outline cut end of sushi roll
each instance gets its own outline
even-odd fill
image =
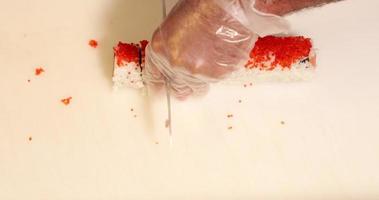
[[[117,46],[114,49],[114,69],[113,76],[114,88],[117,89],[126,87],[131,88],[139,89],[144,87],[142,76],[142,71],[143,69],[141,59],[141,46],[138,44],[129,43],[125,43],[119,42]]]

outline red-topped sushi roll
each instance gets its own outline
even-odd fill
[[[144,87],[142,78],[141,55],[141,49],[139,44],[125,43],[119,42],[117,46],[114,49],[114,57],[115,55],[114,67],[113,80],[115,88],[126,87],[136,88],[140,88]]]
[[[129,43],[125,43],[119,42],[117,46],[114,49],[114,54],[115,58],[114,67],[113,80],[115,88],[126,87],[137,88],[137,89],[145,87],[143,81],[142,74],[145,63],[145,50],[148,43],[147,39],[139,42],[139,44]]]
[[[308,80],[312,75],[316,66],[316,56],[313,49],[313,45],[311,39],[301,36],[267,36],[258,39],[250,53],[250,59],[241,61],[241,67],[236,71],[232,72],[228,78],[222,82],[239,82],[252,81],[256,82],[279,81]],[[114,49],[115,57],[113,80],[116,88],[123,87],[140,88],[144,88],[144,81],[142,76],[145,64],[145,49],[148,44],[148,40],[144,40],[137,44],[120,42]]]
[[[290,70],[300,68],[312,68],[316,65],[315,61],[315,57],[312,51],[312,44],[311,39],[300,36],[294,37],[284,37],[266,36],[257,40],[253,49],[250,54],[250,58],[247,64],[246,63],[246,68],[251,69],[258,69],[262,71],[272,71],[276,69],[283,70]]]
[[[235,81],[239,82],[250,81],[260,82],[283,81],[287,81],[308,80],[314,75],[314,71],[316,67],[316,57],[311,39],[300,36],[267,36],[258,39],[250,53],[250,57],[247,62],[242,63],[240,70],[233,72],[227,81]]]

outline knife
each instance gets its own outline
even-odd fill
[[[170,89],[171,87],[170,82],[168,78],[165,78],[165,85],[167,101],[167,105],[168,119],[167,124],[169,131],[169,141],[171,147],[173,140],[172,124],[171,105],[171,98]],[[167,15],[166,6],[166,0],[162,0],[162,8],[163,20],[165,19]]]

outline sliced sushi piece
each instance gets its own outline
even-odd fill
[[[114,49],[114,65],[113,80],[115,89],[126,87],[139,89],[144,87],[142,76],[141,57],[141,49],[139,44],[125,43],[119,42],[117,46]]]

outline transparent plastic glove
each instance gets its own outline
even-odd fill
[[[249,52],[258,36],[262,36],[286,32],[289,28],[288,23],[283,19],[278,16],[258,12],[254,7],[255,0],[180,0],[166,19],[154,33],[152,40],[146,51],[146,63],[144,75],[144,79],[146,83],[157,88],[162,88],[166,80],[170,83],[171,94],[180,99],[193,95],[204,95],[208,90],[210,83],[219,81],[227,78],[230,73],[238,69],[239,63],[244,60],[247,60]]]

